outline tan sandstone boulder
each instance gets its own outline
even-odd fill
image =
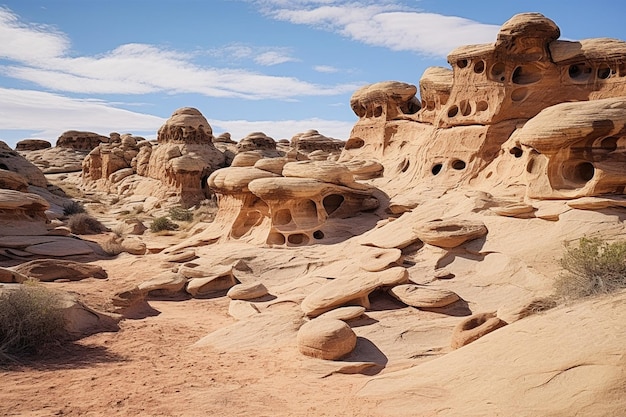
[[[356,347],[357,337],[353,330],[344,321],[333,319],[321,319],[317,318],[306,323],[299,329],[297,337],[298,349],[302,354],[316,358],[331,360],[336,360],[350,353]]]

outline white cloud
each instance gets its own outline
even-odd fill
[[[426,55],[445,57],[453,49],[462,45],[495,42],[499,26],[485,24],[460,17],[421,12],[395,2],[307,1],[290,2],[259,0],[266,14],[276,19],[297,24],[303,24],[336,32],[351,39],[368,45],[385,47],[396,51],[411,51]]]
[[[275,50],[273,51],[268,51],[260,54],[254,59],[256,63],[261,65],[270,66],[284,63],[289,62],[294,62],[298,60],[290,56],[286,51],[282,50]]]
[[[336,73],[340,70],[332,66],[322,65],[318,65],[313,67],[313,69],[318,72],[325,73]]]
[[[226,121],[208,119],[211,125],[215,134],[217,135],[223,132],[230,132],[232,139],[238,141],[253,132],[262,132],[276,140],[285,139],[291,139],[294,135],[314,129],[326,136],[344,140],[348,139],[352,128],[356,122],[350,122],[313,118],[301,120],[275,120],[257,121],[235,120]]]
[[[114,107],[104,101],[75,99],[51,93],[37,91],[0,88],[0,113],[2,117],[0,121],[0,130],[25,130],[36,131],[35,136],[51,141],[55,141],[62,132],[69,130],[85,130],[107,135],[112,132],[156,135],[159,127],[164,123],[165,119],[155,116],[126,110]]]
[[[69,41],[63,36],[47,27],[31,26],[21,23],[16,16],[7,9],[0,7],[0,57],[14,62],[0,67],[0,72],[5,76],[31,82],[50,90],[79,93],[140,94],[157,92],[176,93],[195,93],[213,97],[231,97],[247,99],[287,99],[303,96],[320,96],[341,94],[354,91],[356,84],[320,85],[300,80],[294,77],[274,76],[242,69],[234,69],[203,67],[194,63],[192,55],[144,44],[127,44],[105,53],[94,56],[70,57],[68,51]],[[292,60],[285,48],[267,49],[257,58],[262,65],[271,65]],[[235,45],[230,49],[240,56],[247,56],[255,52],[250,48]]]
[[[32,136],[54,142],[66,130],[85,130],[107,135],[111,132],[130,133],[155,139],[158,129],[167,119],[148,114],[120,109],[107,102],[91,99],[87,100],[70,98],[55,94],[37,91],[0,88],[0,115],[0,132],[21,131],[27,130],[34,132]],[[226,131],[230,132],[234,140],[239,140],[252,132],[261,131],[277,140],[282,138],[291,139],[295,134],[314,129],[327,136],[339,139],[347,139],[355,122],[340,121],[312,118],[301,120],[272,120],[258,121],[236,120],[208,120],[216,134]],[[13,148],[18,139],[11,141],[4,139]]]

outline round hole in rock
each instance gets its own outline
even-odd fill
[[[618,137],[608,137],[601,140],[600,145],[601,148],[606,151],[611,152],[615,151],[617,148]]]
[[[326,212],[329,216],[334,212],[340,207],[344,200],[344,196],[337,194],[331,194],[323,198],[322,204]]]
[[[382,115],[383,111],[382,107],[380,106],[376,106],[374,109],[374,117],[380,117]]]
[[[505,80],[505,64],[502,62],[496,62],[492,67],[490,73],[492,79],[497,81],[504,82]]]
[[[529,89],[525,87],[524,87],[513,90],[511,94],[511,100],[515,102],[519,102],[524,100],[527,97]]]
[[[480,112],[485,111],[488,109],[488,105],[487,101],[481,100],[476,103],[476,112]]]
[[[284,245],[286,242],[285,236],[280,233],[274,232],[273,232],[269,234],[267,241],[268,244],[275,245]]]
[[[455,117],[458,114],[459,108],[455,105],[454,105],[450,107],[448,111],[448,117],[453,118],[451,117]]]
[[[479,60],[481,61],[476,62],[474,66],[474,72],[478,74],[484,72],[485,67],[485,63],[483,60]]]
[[[324,234],[321,230],[317,230],[313,233],[313,237],[318,240],[322,239],[324,238]]]
[[[577,81],[583,81],[587,80],[590,76],[592,72],[592,68],[585,63],[579,63],[573,64],[568,68],[568,74],[571,79]]]
[[[292,220],[292,216],[290,210],[288,209],[280,209],[274,214],[274,218],[273,220],[275,225],[285,225],[289,224]]]
[[[426,110],[427,110],[431,111],[435,109],[435,102],[431,100],[427,100],[429,101],[426,101]]]
[[[522,66],[518,66],[514,71],[512,77],[512,81],[514,84],[518,84],[522,85],[535,83],[541,80],[542,76],[541,69],[534,65],[524,65]]]
[[[520,158],[523,154],[523,150],[518,147],[512,147],[509,152],[513,155],[516,157],[514,158]]]
[[[594,176],[595,174],[595,168],[592,163],[588,162],[583,162],[576,165],[574,170],[575,180],[578,180],[584,182],[590,181]]]
[[[606,79],[610,77],[612,72],[611,68],[605,65],[601,66],[600,66],[597,71],[597,77],[600,79]]]
[[[453,169],[457,170],[461,170],[465,169],[466,165],[467,164],[463,161],[461,160],[455,160],[451,165]]]
[[[468,116],[471,112],[471,106],[468,100],[462,100],[459,105],[460,110],[462,115],[464,116]]]
[[[535,168],[535,163],[534,159],[530,159],[527,164],[526,167],[526,171],[529,173],[533,173],[533,169]]]
[[[350,137],[346,143],[345,148],[347,150],[353,149],[357,149],[363,147],[365,143],[363,139],[356,137]]]
[[[307,244],[309,240],[308,236],[302,233],[297,233],[289,235],[287,239],[289,243],[296,245]]]
[[[440,173],[442,169],[443,165],[441,163],[437,163],[439,164],[435,164],[432,168],[431,171],[433,175],[436,175]]]
[[[467,59],[464,59],[457,61],[457,66],[460,68],[464,68],[468,65],[468,61]]]

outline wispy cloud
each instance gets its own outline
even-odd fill
[[[322,65],[318,65],[313,67],[313,69],[318,72],[325,73],[335,73],[339,72],[339,69],[332,66]]]
[[[254,59],[257,64],[268,66],[276,65],[288,62],[294,62],[299,61],[292,57],[284,50],[275,50],[273,51],[268,51],[260,54]]]
[[[368,45],[385,47],[396,51],[412,51],[423,55],[445,57],[453,49],[461,45],[494,42],[500,26],[486,24],[459,17],[424,12],[393,1],[311,1],[256,0],[265,14],[277,20],[306,25],[335,32],[354,40]]]
[[[3,117],[0,123],[0,132],[32,130],[33,136],[54,142],[63,132],[70,129],[91,131],[106,135],[114,131],[121,133],[131,133],[149,138],[156,138],[157,131],[166,119],[148,114],[121,109],[108,102],[91,99],[75,99],[51,93],[38,91],[0,88],[0,113]],[[300,120],[271,120],[259,121],[237,120],[215,120],[208,118],[215,133],[230,132],[233,139],[238,140],[255,131],[261,131],[277,140],[284,138],[289,139],[297,133],[315,129],[326,136],[342,139],[347,139],[352,128],[353,122],[340,121],[311,118]],[[9,144],[14,146],[16,140]]]
[[[69,54],[69,41],[63,34],[46,26],[36,26],[23,23],[8,9],[0,7],[0,59],[11,62],[0,66],[0,73],[6,76],[34,83],[44,88],[60,92],[122,94],[141,94],[158,92],[173,93],[196,93],[212,97],[230,97],[246,99],[288,99],[303,96],[325,96],[349,93],[359,87],[355,84],[321,85],[301,80],[295,77],[275,76],[243,69],[205,67],[195,63],[192,54],[175,51],[148,44],[124,44],[113,50],[98,55],[74,57]],[[261,65],[272,65],[293,60],[284,49],[267,50],[262,54],[253,56]],[[255,53],[252,49],[241,47],[236,50],[242,56]]]
[[[113,131],[124,133],[148,134],[154,137],[160,126],[164,123],[165,119],[155,116],[117,108],[106,102],[91,99],[87,100],[75,99],[46,92],[27,90],[0,88],[0,113],[2,117],[0,129],[5,130],[28,130],[36,132],[36,136],[49,140],[54,140],[63,132],[70,129],[91,131],[103,134],[107,134]]]

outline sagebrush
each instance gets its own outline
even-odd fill
[[[173,207],[169,209],[169,216],[172,220],[179,221],[184,221],[188,222],[193,220],[193,212],[190,210],[186,209],[182,207]]]
[[[177,230],[179,226],[175,223],[174,223],[168,218],[164,216],[154,219],[150,226],[150,231],[153,232],[167,231]]]
[[[0,293],[0,363],[11,362],[24,355],[35,353],[45,346],[60,340],[65,336],[64,325],[64,318],[59,295],[35,282],[26,282],[15,289],[8,289]]]
[[[626,287],[626,241],[618,241],[610,243],[598,238],[590,238],[584,237],[579,240],[578,245],[566,245],[563,256],[560,261],[561,265],[565,270],[556,281],[555,295],[565,299],[575,299],[600,294],[610,293]]]
[[[63,212],[65,216],[70,216],[75,214],[84,213],[86,212],[85,208],[81,202],[73,200],[63,205]]]
[[[107,230],[107,229],[100,221],[86,213],[78,213],[70,216],[68,220],[67,225],[71,232],[75,234],[96,234],[101,233]]]

